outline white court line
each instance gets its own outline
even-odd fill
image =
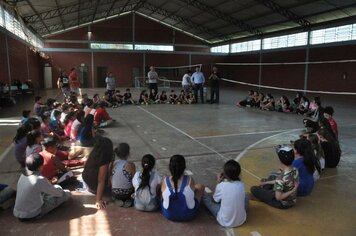
[[[328,176],[320,178],[319,181],[325,180],[333,178],[342,176],[346,176],[346,174],[338,174],[336,175]]]
[[[235,236],[235,233],[233,228],[224,228],[225,234],[225,236]]]
[[[219,156],[226,160],[230,160],[228,158],[223,155],[212,148],[201,142],[185,132],[171,124],[162,119],[154,114],[139,106],[135,106],[145,112],[154,117],[163,123],[177,131],[194,141],[204,147],[213,152]],[[261,178],[244,168],[241,169],[243,170],[260,181]]]
[[[285,134],[292,132],[303,130],[305,130],[305,128],[301,128],[299,129],[294,129],[283,132],[270,136],[269,136],[258,141],[250,145],[241,152],[235,159],[237,161],[238,161],[251,149],[257,145],[271,138],[277,137],[277,136]]]
[[[0,162],[1,164],[3,160],[7,155],[10,151],[14,145],[12,142],[5,150],[1,155],[0,158]]]
[[[268,131],[252,132],[242,133],[230,134],[220,135],[208,136],[204,136],[194,137],[197,139],[201,139],[218,138],[224,137],[241,136],[248,135],[263,134],[274,133],[283,132],[291,130],[292,129],[285,129],[283,130],[278,130]]]
[[[253,236],[262,236],[259,232],[255,231],[253,231],[249,233]]]
[[[18,119],[13,119],[15,120],[7,119],[0,119],[1,124],[2,123],[7,123],[5,122],[12,123],[18,123],[22,120]]]

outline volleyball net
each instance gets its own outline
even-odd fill
[[[182,78],[187,72],[189,70],[193,72],[194,72],[196,67],[199,67],[200,71],[201,70],[202,64],[192,64],[194,65],[189,65],[173,66],[169,67],[161,66],[156,66],[154,67],[159,77],[158,82],[157,80],[158,86],[159,87],[166,88],[175,87],[179,87],[181,86]],[[136,77],[134,78],[135,88],[143,88],[147,87],[148,83],[148,77],[146,76],[144,77]]]
[[[307,64],[309,71],[311,66],[319,66],[318,70],[322,70],[331,65],[335,68],[335,65],[350,64],[354,67],[356,66],[356,59],[351,59],[349,60],[334,60],[326,61],[294,62],[280,62],[260,63],[246,62],[224,63],[215,63],[221,73],[222,77],[222,81],[231,85],[241,85],[249,87],[253,90],[253,88],[260,90],[263,89],[293,92],[297,92],[319,94],[344,95],[356,95],[356,92],[350,91],[344,91],[330,90],[328,91],[299,88],[285,85],[291,84],[285,76],[287,74],[294,74],[294,78],[299,75],[300,79],[299,84],[304,84],[305,76],[305,70]],[[274,82],[282,85],[280,86],[272,86],[264,83],[264,79],[263,72],[266,72],[270,74],[268,79],[270,80],[272,74]],[[350,79],[347,72],[345,72],[345,67],[341,66],[340,68],[339,77],[334,79]],[[242,78],[241,75],[249,75],[248,78]],[[324,81],[320,81],[321,86]],[[321,65],[327,66],[323,68]],[[254,81],[252,82],[246,82],[248,81]]]

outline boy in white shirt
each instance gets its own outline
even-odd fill
[[[13,211],[14,216],[22,221],[26,221],[34,219],[39,219],[63,203],[69,200],[71,195],[69,190],[64,190],[58,185],[52,185],[47,178],[43,177],[40,173],[44,162],[43,157],[39,154],[31,154],[26,159],[26,166],[23,174],[21,175],[17,185],[17,192],[14,210]]]
[[[246,199],[245,192],[245,186],[239,177],[241,170],[239,163],[233,160],[230,160],[224,164],[224,169],[223,173],[219,174],[217,177],[218,184],[213,195],[205,193],[203,200],[204,204],[217,220],[220,225],[226,227],[236,227],[242,225],[246,220],[247,216],[246,211],[248,203],[248,199]]]

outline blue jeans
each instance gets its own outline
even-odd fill
[[[194,94],[196,102],[197,104],[198,102],[198,91],[201,93],[199,94],[201,99],[202,105],[204,102],[204,94],[203,89],[204,91],[203,84],[195,84],[194,87]]]
[[[221,203],[216,203],[213,199],[213,195],[209,193],[210,194],[204,193],[203,200],[204,203],[206,207],[216,219],[218,213],[220,209]]]

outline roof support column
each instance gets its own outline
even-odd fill
[[[263,44],[263,39],[261,39],[260,42],[259,60],[259,78],[258,82],[259,88],[258,86],[259,92],[261,88],[260,87],[262,83],[262,71],[263,55],[263,48],[262,50]]]
[[[309,59],[310,43],[310,39],[311,33],[309,29],[308,34],[307,41],[306,52],[304,74],[304,94],[306,94],[306,90],[308,89],[308,83],[309,67]]]
[[[9,90],[10,96],[12,95],[11,84],[12,84],[10,62],[9,52],[8,39],[8,33],[6,32],[5,38],[6,50],[7,62],[8,72],[9,86]]]
[[[133,12],[132,15],[132,40],[133,48],[135,51],[135,29],[136,31],[135,26],[135,12]]]

